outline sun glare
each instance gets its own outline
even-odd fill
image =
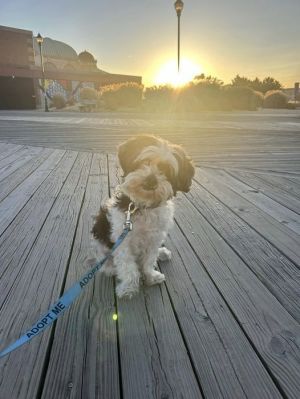
[[[157,85],[168,84],[175,86],[180,86],[185,84],[192,80],[197,75],[202,73],[201,67],[193,62],[187,59],[182,59],[180,65],[180,69],[179,74],[177,68],[177,64],[175,60],[168,62],[161,67],[156,75],[153,82]]]

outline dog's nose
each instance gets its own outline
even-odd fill
[[[144,189],[147,190],[154,190],[157,186],[157,179],[155,175],[149,175],[145,180],[143,186]]]

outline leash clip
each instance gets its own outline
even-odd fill
[[[130,202],[128,208],[129,209],[125,212],[126,216],[126,220],[124,224],[123,225],[123,229],[129,229],[127,230],[132,231],[133,227],[133,225],[131,221],[131,215],[135,212],[137,208],[135,206],[133,202]]]

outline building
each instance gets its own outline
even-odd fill
[[[42,87],[42,73],[40,49],[36,39],[31,31],[2,26],[0,26],[0,109],[33,109],[43,106],[44,97]],[[97,63],[92,54],[86,51],[77,54],[75,50],[67,44],[50,38],[44,38],[42,50],[43,61],[45,70],[45,85],[47,98],[51,99],[54,94],[62,94],[66,100],[73,98],[78,99],[79,89],[86,86],[96,88],[114,83],[129,82],[141,83],[142,77],[118,74],[111,74],[98,68]]]

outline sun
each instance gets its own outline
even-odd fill
[[[180,69],[179,74],[177,68],[177,63],[174,59],[168,62],[161,66],[154,79],[154,83],[157,85],[170,84],[174,86],[180,86],[185,84],[192,80],[197,75],[203,72],[201,66],[188,59],[182,59],[180,63]]]

